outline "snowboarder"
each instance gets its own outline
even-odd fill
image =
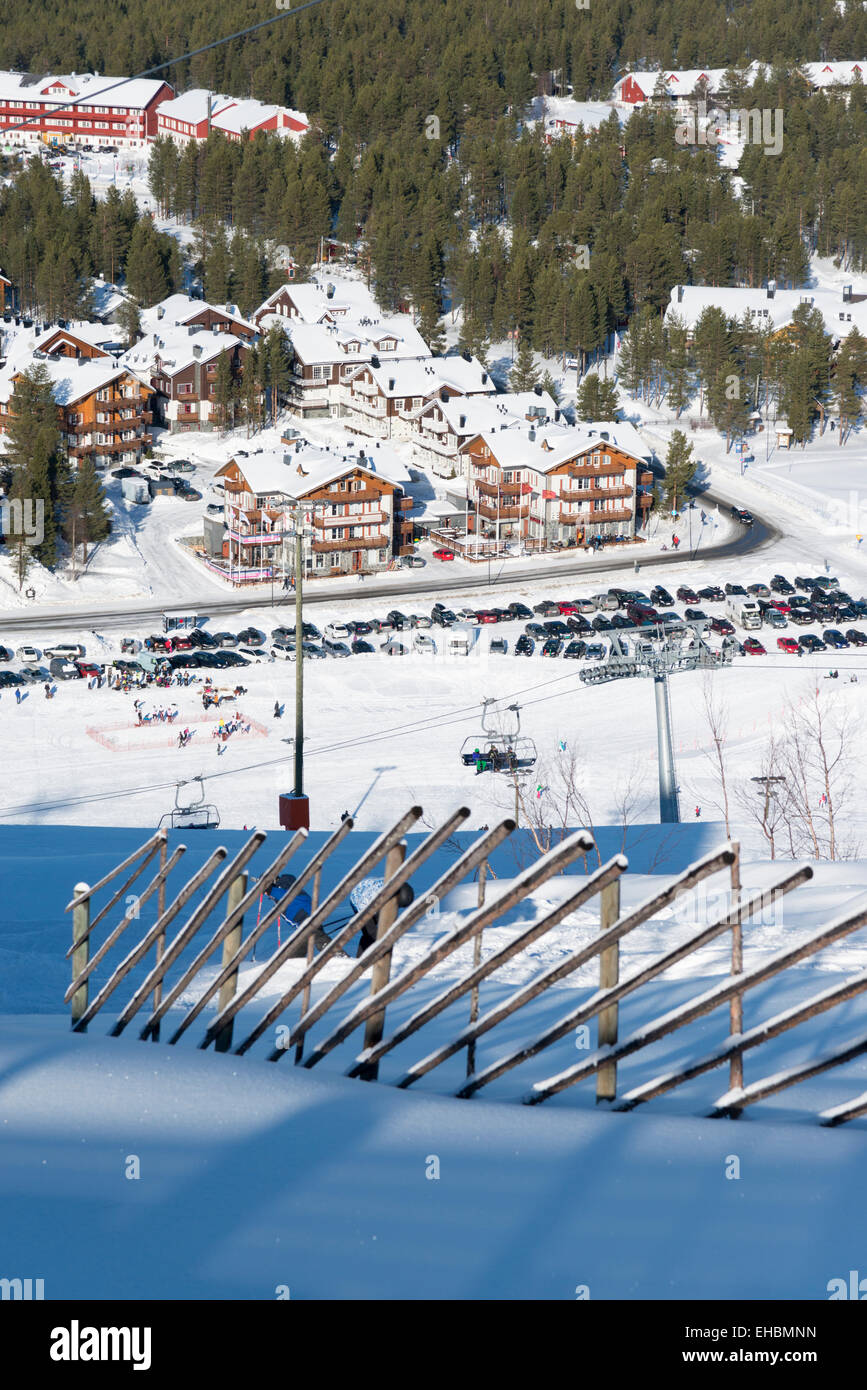
[[[701,810],[700,806],[696,805],[695,810],[695,815],[696,819],[700,818]]]
[[[350,818],[350,814],[348,810],[344,810],[340,818],[342,823]]]
[[[274,710],[274,718],[277,719],[281,718],[282,711],[281,707],[278,701],[275,701]]]
[[[46,683],[44,688],[45,692],[45,699],[52,699],[52,694],[50,684]]]

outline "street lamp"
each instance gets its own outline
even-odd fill
[[[286,830],[309,829],[309,799],[304,791],[303,776],[303,682],[304,678],[303,647],[303,594],[304,538],[314,535],[307,509],[299,503],[292,512],[293,528],[283,536],[294,538],[295,612],[295,725],[294,752],[294,786],[291,794],[282,794],[280,800],[280,824]]]

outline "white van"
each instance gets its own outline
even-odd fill
[[[455,626],[445,630],[446,651],[449,656],[468,655],[475,639],[475,632],[467,626]]]

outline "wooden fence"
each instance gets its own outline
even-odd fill
[[[466,1075],[455,1094],[467,1098],[570,1035],[590,1037],[588,1025],[596,1022],[596,1047],[572,1065],[534,1083],[522,1099],[533,1105],[595,1076],[596,1101],[627,1111],[727,1063],[729,1085],[710,1113],[733,1117],[758,1101],[867,1053],[867,1033],[809,1061],[743,1082],[744,1055],[867,990],[866,970],[744,1029],[743,996],[867,924],[867,896],[809,937],[752,966],[744,962],[743,923],[812,879],[809,865],[782,868],[771,885],[747,896],[742,889],[738,846],[730,843],[704,856],[637,905],[623,911],[620,892],[628,861],[620,854],[589,872],[593,838],[584,829],[569,833],[514,877],[500,883],[491,876],[490,857],[516,830],[509,818],[479,834],[465,850],[453,839],[471,813],[460,807],[408,854],[405,836],[422,819],[421,807],[411,807],[359,857],[349,856],[350,817],[311,855],[304,829],[285,839],[270,864],[250,883],[249,865],[268,837],[257,830],[231,860],[221,845],[183,882],[173,881],[187,847],[169,849],[166,833],[160,830],[94,885],[78,884],[66,910],[72,913],[72,980],[65,994],[75,1031],[83,1031],[111,1001],[113,1037],[137,1020],[141,1040],[159,1040],[162,1022],[172,1020],[168,1045],[175,1045],[202,1017],[198,1047],[244,1054],[268,1033],[277,1039],[267,1058],[312,1068],[363,1028],[347,1076],[377,1080],[381,1058],[417,1035],[422,1053],[395,1081],[406,1089],[457,1054],[466,1053]],[[621,1038],[619,1003],[720,937],[730,938],[730,972],[694,997]],[[724,911],[691,935],[621,977],[620,942],[718,874],[724,876]],[[728,1030],[714,1048],[625,1091],[619,1064],[700,1018],[727,1007]],[[598,901],[599,932],[482,1009],[479,987],[511,962],[532,963],[532,948],[574,913]],[[508,1021],[511,1035],[520,1011],[590,962],[598,962],[598,988],[520,1044],[497,1048],[494,1033]],[[394,968],[397,943],[461,885],[473,885],[475,905],[435,937],[419,957]],[[535,891],[577,864],[581,872],[564,880],[561,900],[505,931],[486,955],[482,940]],[[443,848],[440,875],[401,909],[398,893]],[[288,935],[241,981],[241,970],[267,932],[287,919]],[[820,1114],[822,1124],[837,1125],[867,1112],[867,1092]],[[346,905],[351,892],[381,864],[383,876],[366,903],[354,915]],[[463,1026],[438,1024],[436,1047],[428,1025],[462,999],[468,1007]],[[128,947],[92,999],[92,976],[120,945]],[[364,928],[373,941],[359,958],[349,958],[344,948]],[[437,969],[468,944],[474,951],[470,968]],[[297,922],[286,916],[301,893],[309,894],[309,912]],[[388,1010],[405,995],[400,1021],[388,1031]],[[491,1059],[477,1069],[477,1047],[487,1037]],[[274,886],[291,863],[296,875],[290,887]],[[299,961],[277,986],[270,983],[290,960]],[[133,931],[148,903],[154,921]]]

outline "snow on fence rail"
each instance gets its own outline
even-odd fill
[[[466,1052],[466,1078],[455,1093],[468,1099],[498,1078],[596,1020],[597,1048],[574,1064],[536,1082],[522,1099],[532,1105],[595,1076],[597,1100],[626,1112],[728,1062],[728,1086],[710,1113],[731,1116],[788,1087],[867,1053],[867,1034],[816,1058],[743,1083],[743,1055],[866,991],[866,970],[744,1030],[743,999],[746,992],[867,925],[867,898],[815,934],[748,969],[743,962],[742,924],[812,878],[810,866],[792,866],[759,892],[743,895],[737,844],[713,850],[626,913],[621,910],[621,882],[629,864],[622,854],[588,871],[594,840],[584,829],[569,833],[516,876],[490,892],[489,858],[516,830],[509,818],[483,833],[450,860],[431,888],[407,901],[400,889],[460,831],[471,812],[462,807],[431,831],[408,856],[405,836],[423,815],[413,806],[346,868],[350,817],[303,864],[289,885],[281,878],[289,862],[304,855],[307,831],[297,831],[251,884],[247,868],[268,837],[255,831],[231,861],[219,845],[166,903],[168,882],[187,851],[182,843],[169,855],[166,832],[160,830],[95,885],[79,884],[66,910],[73,914],[72,980],[65,994],[75,1031],[84,1031],[111,999],[119,1010],[109,1032],[116,1037],[139,1016],[141,1040],[159,1040],[161,1024],[174,1009],[169,1045],[175,1045],[211,1006],[198,1046],[244,1055],[271,1029],[280,1038],[267,1060],[279,1063],[293,1047],[295,1064],[312,1068],[363,1027],[362,1044],[346,1075],[377,1080],[381,1058],[418,1034],[422,1053],[395,1082],[405,1089],[455,1055]],[[720,936],[731,938],[730,972],[723,980],[619,1039],[618,1003]],[[715,874],[727,875],[726,911],[621,979],[620,941]],[[633,1088],[617,1091],[620,1062],[727,1004],[729,1032],[712,1050]],[[499,1049],[483,1069],[476,1070],[476,1044],[509,1021],[509,1036],[519,1012],[590,961],[598,961],[599,989],[520,1044]],[[479,985],[519,958],[531,964],[533,946],[575,912],[598,899],[600,931],[480,1013]],[[476,904],[421,954],[393,971],[393,952],[402,938],[457,887],[474,884]],[[533,893],[579,860],[586,870],[554,905],[546,899],[542,915],[498,935],[496,948],[483,959],[481,938]],[[156,913],[91,1001],[89,993],[93,974],[155,896]],[[239,989],[239,969],[271,927],[286,918],[290,933]],[[427,1026],[460,1000],[469,1001],[468,1022],[442,1041],[442,1021],[433,1048]],[[373,881],[363,907],[333,925],[332,916],[383,861],[385,877]],[[821,1123],[833,1126],[867,1113],[867,1093],[820,1114]],[[471,942],[473,965],[454,978],[436,968]],[[406,994],[410,1008],[391,1031],[386,1028],[389,1008]],[[344,948],[364,929],[371,942],[358,958],[349,958]],[[299,963],[289,982],[268,986],[290,959]],[[156,858],[157,869],[139,894],[128,891]],[[340,1000],[366,977],[370,990],[345,1006]],[[106,920],[123,901],[127,910],[110,930]],[[126,874],[98,911],[95,898]],[[202,972],[220,947],[220,968]],[[258,907],[255,927],[245,933],[244,920]],[[293,1024],[276,1027],[294,1003]],[[95,949],[95,929],[105,923],[105,937]],[[266,1008],[254,1024],[248,1011],[258,1005]],[[311,1003],[311,989],[319,976],[320,996]],[[305,894],[303,911],[286,916]],[[343,973],[325,969],[340,961]]]

